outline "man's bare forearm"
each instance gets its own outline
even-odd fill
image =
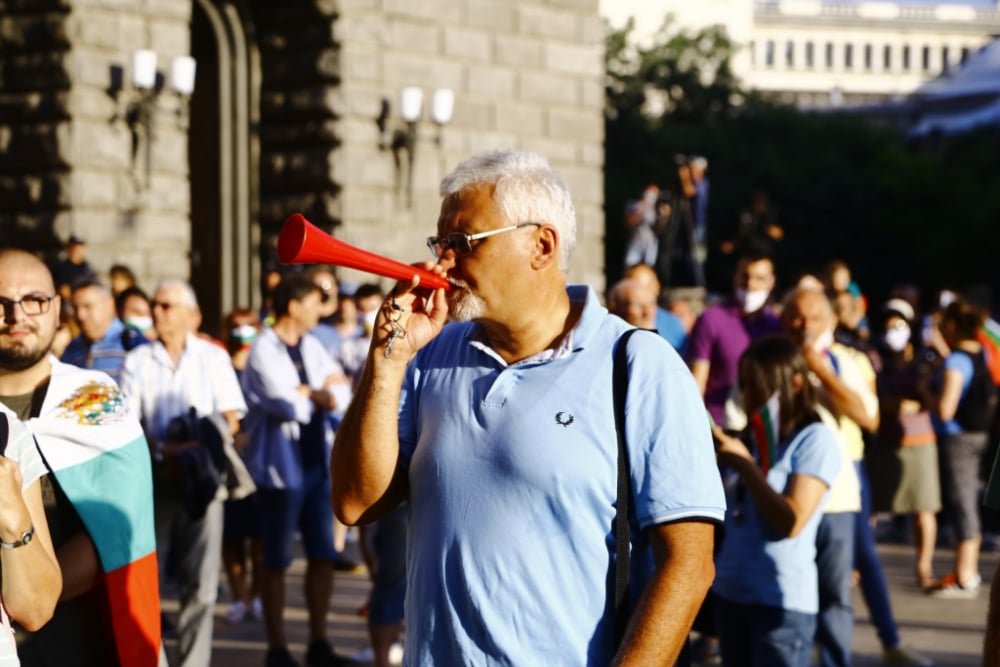
[[[0,550],[0,563],[3,573],[1,589],[4,607],[12,619],[19,621],[28,631],[37,630],[51,618],[62,589],[62,576],[53,548],[45,517],[39,481],[35,480],[23,493],[26,513],[14,520],[17,530],[30,525],[34,530],[34,539],[21,548]],[[12,534],[7,526],[5,540],[10,542],[23,536],[16,533]]]
[[[655,571],[631,617],[626,633],[614,664],[620,667],[635,665],[673,665],[684,645],[693,622],[714,578],[713,550],[714,526],[706,522],[681,522],[674,524],[652,528],[651,540],[657,564]]]
[[[854,391],[845,385],[832,369],[823,366],[815,372],[826,389],[829,397],[838,411],[854,421],[864,430],[873,431],[877,430],[879,421],[877,411],[874,415],[869,413],[862,398]]]
[[[397,504],[403,495],[403,482],[394,480],[399,456],[398,421],[399,399],[406,368],[405,363],[377,358],[378,354],[371,354],[353,400],[338,429],[331,460],[332,498],[334,512],[341,521],[348,525],[374,520]]]

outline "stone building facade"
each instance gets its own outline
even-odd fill
[[[52,255],[72,232],[88,240],[90,262],[101,272],[117,261],[133,267],[147,289],[164,277],[190,277],[203,303],[206,330],[214,331],[219,315],[238,305],[259,306],[260,267],[273,256],[274,240],[284,218],[296,211],[347,243],[410,263],[426,256],[423,240],[436,227],[439,179],[469,153],[496,148],[521,148],[545,153],[571,186],[578,207],[579,241],[571,279],[603,287],[603,27],[594,0],[113,0],[0,0],[0,241]],[[143,48],[158,53],[157,88],[146,93],[132,86],[132,53]],[[196,85],[191,96],[172,91],[171,60],[187,54],[197,61]],[[410,127],[399,116],[400,92],[408,86],[424,91],[423,116]],[[446,125],[430,119],[430,98],[440,88],[454,93],[454,115]]]
[[[941,3],[883,0],[850,2],[827,0],[706,0],[691,3],[678,0],[601,0],[601,12],[614,26],[622,26],[629,16],[636,18],[635,38],[640,42],[648,41],[670,13],[674,18],[676,27],[694,30],[720,24],[740,48],[734,60],[734,71],[746,86],[805,108],[874,104],[905,97],[933,78],[956,67],[1000,33],[1000,3]]]

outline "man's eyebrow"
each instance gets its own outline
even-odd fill
[[[24,293],[18,298],[5,296],[0,295],[0,299],[11,300],[15,301],[19,299],[34,297],[45,298],[49,298],[55,295],[53,295],[40,290]]]

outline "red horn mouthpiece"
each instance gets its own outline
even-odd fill
[[[311,223],[301,213],[294,213],[287,218],[279,234],[277,249],[279,260],[284,264],[326,263],[358,270],[405,282],[410,281],[415,275],[420,277],[420,286],[435,289],[451,289],[451,284],[441,276],[352,246],[334,238]]]

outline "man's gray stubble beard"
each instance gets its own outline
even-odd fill
[[[454,295],[449,300],[449,315],[452,320],[459,322],[467,322],[481,317],[485,310],[485,303],[482,298],[474,294],[465,285],[456,285]]]

